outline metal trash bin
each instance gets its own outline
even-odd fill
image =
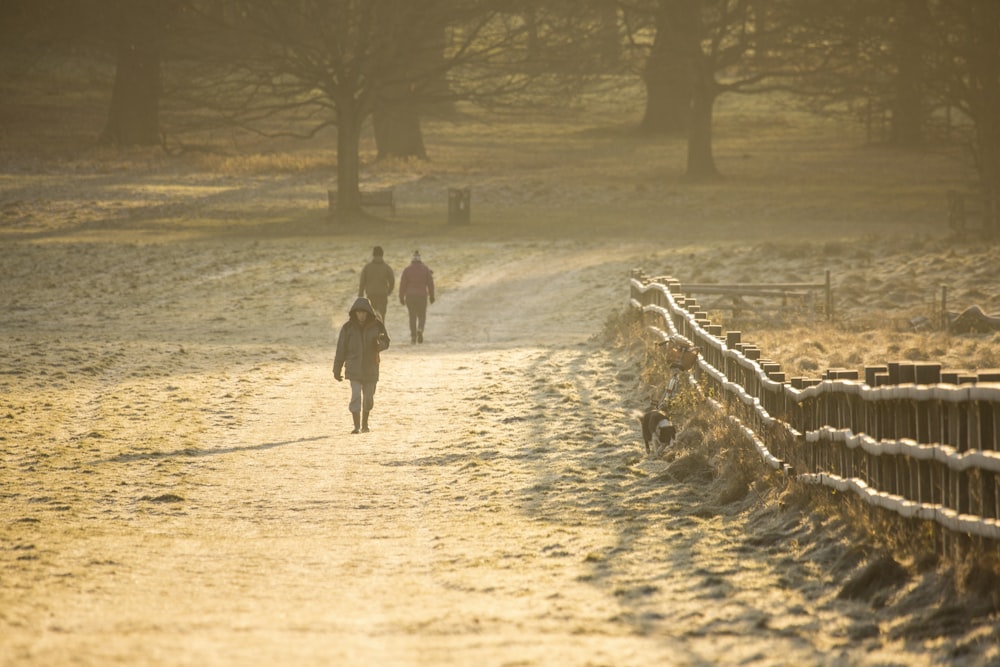
[[[470,224],[471,218],[471,192],[470,188],[450,188],[448,191],[448,224],[461,225],[466,225]]]

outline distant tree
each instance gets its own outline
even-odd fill
[[[622,26],[619,19],[619,9],[617,0],[590,0],[597,25],[596,36],[599,57],[606,66],[613,67],[617,65],[622,57],[623,47]]]
[[[902,0],[895,16],[896,26],[893,42],[893,54],[895,62],[894,93],[891,103],[891,143],[900,146],[916,146],[923,142],[924,128],[929,112],[926,87],[923,83],[926,75],[923,57],[926,51],[927,35],[931,25],[926,0]]]
[[[108,32],[114,44],[116,59],[116,73],[106,125],[100,135],[101,142],[119,145],[156,145],[161,143],[159,114],[161,90],[161,65],[164,31],[176,8],[175,0],[115,0],[104,5],[103,11],[107,13],[110,21]]]
[[[660,10],[664,13],[657,23],[657,39],[662,31],[665,48],[678,71],[686,73],[690,92],[689,113],[686,125],[688,142],[686,176],[693,179],[715,178],[718,174],[713,153],[714,104],[721,94],[763,92],[769,89],[767,81],[786,75],[783,64],[776,66],[771,63],[754,62],[750,57],[766,45],[776,46],[777,41],[770,32],[777,29],[766,21],[763,11],[768,3],[749,0],[661,0]]]
[[[990,0],[770,0],[788,16],[787,25],[795,25],[802,41],[815,45],[809,52],[802,51],[807,73],[791,87],[808,107],[819,110],[847,110],[868,117],[886,115],[889,124],[888,141],[897,146],[917,147],[939,124],[934,115],[945,109],[957,110],[971,129],[967,140],[984,190],[1000,192],[1000,1]]]
[[[524,51],[517,48],[524,34],[523,23],[496,9],[505,3],[489,0],[254,0],[206,1],[190,15],[204,22],[215,55],[200,57],[202,99],[224,113],[229,120],[271,134],[314,136],[327,126],[337,129],[337,216],[343,220],[362,216],[359,191],[361,129],[378,108],[387,113],[380,118],[396,130],[410,122],[399,109],[421,110],[418,104],[437,95],[453,100],[502,96],[522,90],[529,80],[522,62]],[[205,69],[209,57],[215,62]]]
[[[444,61],[447,48],[447,36],[445,24],[437,26],[436,32],[425,35],[427,46],[421,49],[422,57],[427,60],[414,69],[414,74],[400,77],[396,84],[388,82],[382,88],[375,102],[372,114],[378,159],[391,158],[427,158],[421,124],[422,119],[428,111],[450,108],[451,90],[446,74],[448,70]],[[440,76],[419,77],[421,70],[429,72],[437,71]]]
[[[688,145],[685,175],[695,180],[718,177],[713,151],[714,106],[718,96],[728,93],[748,94],[766,92],[780,88],[787,79],[803,69],[789,52],[794,44],[794,30],[772,10],[772,0],[621,0],[635,43],[648,45],[648,57],[642,74],[647,91],[646,111],[640,128],[648,132],[685,133]]]
[[[56,13],[54,3],[37,0],[4,0],[0,5],[0,63],[4,80],[22,75],[34,65],[36,60],[52,48],[52,44],[58,40],[53,24]]]
[[[644,74],[647,90],[647,106],[643,128],[668,131],[683,127],[688,141],[686,175],[697,180],[718,175],[713,153],[714,102],[723,94],[797,93],[815,109],[857,108],[859,100],[871,109],[873,99],[893,112],[895,142],[915,143],[927,111],[922,55],[927,19],[922,7],[927,0],[676,0],[621,0],[629,11],[655,10],[652,45]]]
[[[808,76],[796,82],[793,89],[805,107],[823,113],[849,113],[863,118],[873,137],[882,126],[888,126],[884,138],[894,145],[914,147],[921,143],[932,105],[928,96],[926,58],[929,54],[930,20],[927,0],[843,0],[836,2],[821,0],[773,0],[773,7],[780,7],[786,25],[793,26],[802,41],[812,45],[812,49],[798,51],[809,61]]]
[[[711,178],[718,175],[714,159],[712,139],[714,104],[725,87],[715,78],[724,68],[733,67],[750,47],[747,43],[747,33],[729,32],[741,24],[731,21],[731,12],[746,12],[746,3],[737,1],[702,4],[703,0],[664,0],[667,16],[666,27],[668,34],[667,41],[673,45],[674,56],[689,75],[690,97],[690,114],[687,124],[688,146],[686,176],[697,179]],[[739,83],[728,84],[735,88]]]
[[[506,11],[517,11],[525,23],[530,61],[543,68],[564,73],[585,71],[598,72],[617,69],[622,54],[623,36],[619,18],[618,0],[511,0]]]
[[[669,23],[674,20],[668,0],[657,0],[651,3],[631,3],[626,6],[626,11],[632,18],[631,26],[633,33],[652,29],[654,35],[642,71],[642,78],[646,92],[645,111],[639,127],[642,132],[649,134],[684,134],[690,120],[694,75],[690,68],[691,60],[679,56],[677,43],[673,41],[674,34]]]
[[[424,103],[420,96],[413,94],[406,85],[401,85],[396,91],[388,90],[376,103],[373,110],[373,127],[378,159],[393,158],[410,158],[427,159],[427,154],[421,124],[423,114],[421,108]]]
[[[29,75],[33,69],[45,66],[46,59],[51,57],[58,58],[70,55],[95,55],[104,47],[106,32],[105,4],[98,0],[0,0],[0,69],[6,77]]]
[[[99,138],[104,142],[118,144],[156,144],[160,143],[159,120],[160,79],[163,33],[178,0],[3,0],[0,4],[0,49],[7,75],[27,76],[50,59],[86,56],[102,60],[107,53],[117,65],[106,122]]]
[[[941,105],[959,110],[971,123],[969,144],[982,190],[1000,197],[1000,3],[995,0],[933,0],[928,3],[930,23],[934,26],[929,81],[934,94]]]
[[[549,96],[562,106],[590,76],[618,67],[622,47],[621,32],[619,28],[617,0],[511,0],[492,3],[505,18],[512,38],[504,47],[506,54],[495,53],[518,69],[517,75],[526,78],[546,77]],[[373,113],[373,125],[379,157],[427,158],[421,128],[421,119],[426,115],[450,111],[457,94],[446,75],[451,69],[446,61],[447,36],[442,23],[437,35],[428,34],[423,69],[440,72],[438,78],[429,77],[417,84],[405,75],[398,85],[386,87],[378,97]],[[488,103],[494,96],[478,95],[480,103]]]

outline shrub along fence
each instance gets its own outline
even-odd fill
[[[760,349],[743,342],[741,334],[712,324],[696,300],[686,295],[681,283],[669,277],[650,278],[637,269],[630,276],[631,305],[656,318],[659,336],[679,335],[702,350],[695,377],[712,401],[736,423],[768,465],[801,481],[856,494],[865,502],[907,518],[931,521],[939,551],[967,546],[970,540],[1000,548],[1000,371],[967,372],[942,370],[939,364],[900,362],[865,368],[863,380],[857,370],[829,369],[822,378],[787,378],[778,364],[762,357]]]

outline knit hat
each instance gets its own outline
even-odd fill
[[[373,249],[373,256],[376,257],[382,257],[384,254],[383,248],[380,246],[375,246]]]
[[[421,261],[421,258],[419,250],[414,250],[412,259],[414,260],[412,261]]]

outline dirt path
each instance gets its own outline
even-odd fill
[[[0,662],[4,665],[484,665],[933,664],[935,652],[883,639],[867,608],[834,600],[835,586],[799,554],[774,552],[747,538],[745,519],[704,511],[698,486],[669,481],[661,464],[641,458],[632,377],[592,338],[611,311],[625,304],[624,283],[636,249],[584,243],[436,244],[423,252],[438,276],[441,297],[431,310],[425,345],[409,345],[402,307],[389,305],[390,351],[386,353],[371,434],[348,435],[347,388],[331,379],[333,324],[340,325],[356,278],[357,250],[300,241],[214,244],[193,242],[135,247],[16,246],[2,266],[7,283],[3,393],[0,516]]]

